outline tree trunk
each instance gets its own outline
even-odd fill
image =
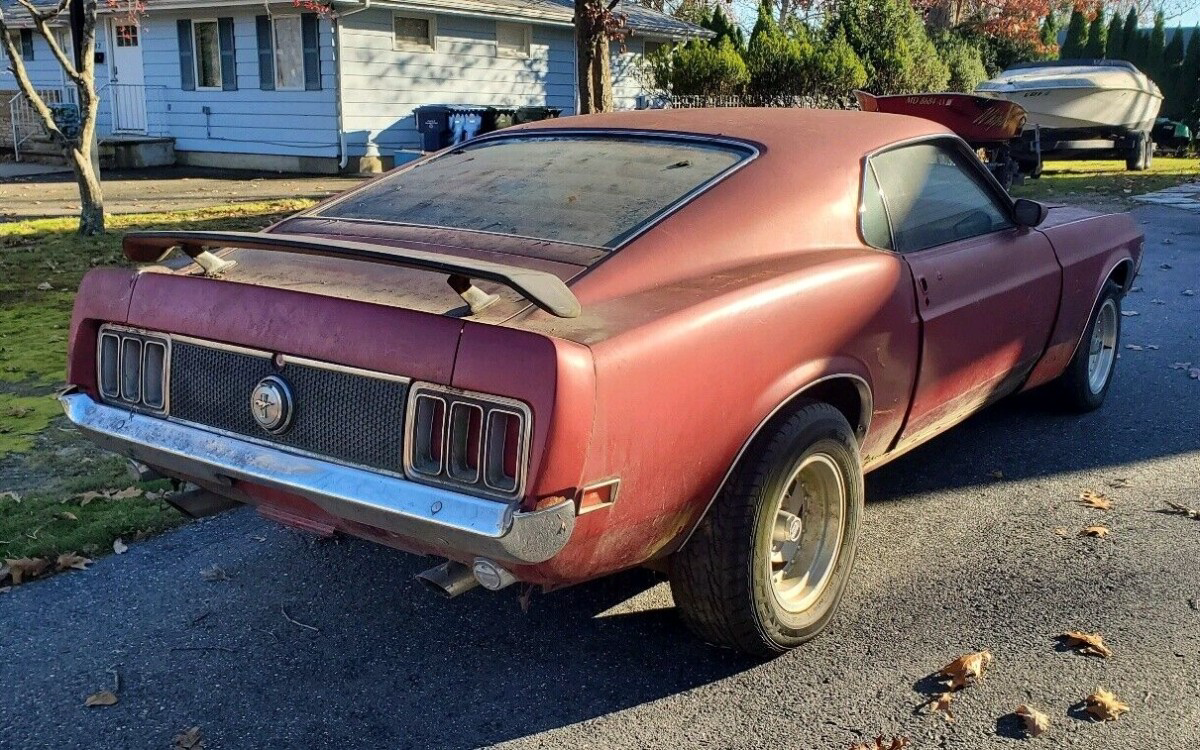
[[[579,114],[588,114],[613,111],[614,105],[609,47],[609,41],[602,28],[590,22],[596,10],[587,6],[594,4],[596,0],[575,0],[577,76],[579,92]]]
[[[80,235],[90,236],[105,233],[105,219],[102,187],[91,156],[89,147],[64,149],[64,154],[69,159],[78,183],[80,199],[80,218],[78,231]]]

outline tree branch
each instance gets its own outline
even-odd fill
[[[42,121],[42,125],[51,136],[60,144],[69,144],[69,140],[58,127],[54,120],[51,112],[45,102],[35,88],[28,74],[20,51],[13,42],[7,20],[0,13],[0,41],[3,45],[9,59],[9,68],[13,73],[20,90],[29,100],[32,107]]]
[[[18,4],[25,8],[36,23],[52,20],[58,16],[68,7],[70,0],[58,0],[58,4],[50,10],[43,11],[39,11],[33,3],[29,0],[17,0]]]
[[[46,20],[35,17],[34,22],[39,33],[46,41],[53,55],[66,74],[78,87],[82,82],[82,77],[65,53],[61,48],[47,24]]]

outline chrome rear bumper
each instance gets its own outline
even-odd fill
[[[570,500],[537,511],[521,512],[512,504],[480,498],[395,477],[296,454],[209,432],[203,429],[104,405],[84,393],[67,391],[60,398],[67,416],[88,438],[100,446],[172,474],[228,485],[231,479],[279,489],[306,498],[333,516],[361,523],[432,545],[510,563],[537,563],[550,559],[567,544],[575,522],[574,504]]]

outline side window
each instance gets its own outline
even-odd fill
[[[862,203],[860,210],[860,220],[863,238],[869,246],[881,249],[892,249],[892,241],[888,218],[877,179],[871,165],[867,164],[865,168]]]
[[[895,249],[901,252],[911,252],[1012,227],[1011,219],[992,193],[978,182],[964,154],[940,144],[921,143],[888,151],[871,158],[890,220]]]

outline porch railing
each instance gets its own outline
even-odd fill
[[[21,146],[36,136],[46,134],[42,119],[34,109],[29,99],[23,92],[19,92],[8,101],[14,157],[19,162]],[[36,92],[48,106],[77,103],[76,90],[70,86],[60,88],[40,89]]]

